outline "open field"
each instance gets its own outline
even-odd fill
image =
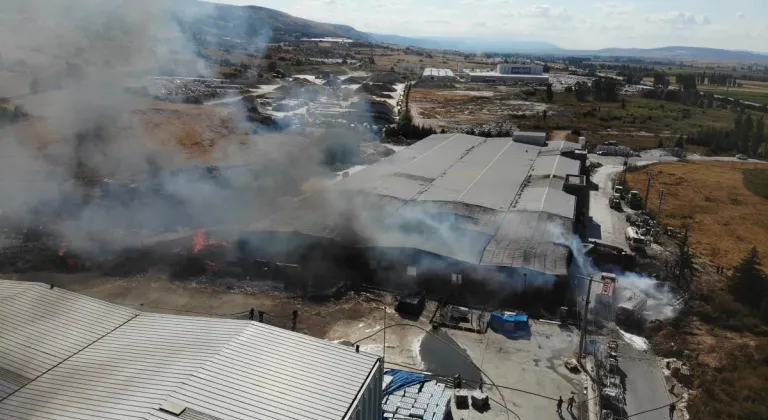
[[[753,84],[745,84],[744,87],[739,87],[727,89],[723,87],[709,86],[705,85],[699,86],[700,90],[723,96],[745,101],[768,105],[768,86],[764,86]]]
[[[681,229],[686,223],[690,224],[691,242],[694,251],[714,264],[729,267],[741,260],[754,244],[763,256],[768,256],[768,219],[764,218],[768,205],[768,200],[753,193],[745,185],[744,174],[745,170],[763,166],[758,164],[727,162],[697,162],[693,163],[661,163],[628,174],[629,187],[645,196],[648,173],[655,174],[649,197],[649,211],[658,212],[658,191],[663,188],[665,193],[661,217],[664,223]]]
[[[512,115],[531,117],[545,110],[556,113],[557,107],[542,103],[526,101],[519,89],[510,87],[475,84],[465,84],[460,86],[441,89],[427,88],[415,88],[411,90],[409,102],[410,108],[417,123],[430,125],[437,129],[445,128],[449,130],[458,127],[475,124],[482,124],[500,121],[511,121]]]

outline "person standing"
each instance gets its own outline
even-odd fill
[[[557,407],[557,412],[558,414],[562,414],[562,406],[564,401],[563,400],[561,395],[558,400],[556,405]]]
[[[669,415],[670,419],[674,419],[674,415],[676,408],[675,404],[673,403],[672,402],[669,406]]]
[[[575,397],[572,395],[571,395],[568,400],[567,405],[567,410],[568,412],[572,412],[575,401]]]

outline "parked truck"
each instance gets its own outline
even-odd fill
[[[637,292],[629,292],[624,295],[622,301],[616,306],[615,311],[616,323],[619,324],[630,325],[644,322],[644,313],[647,307],[647,297]]]

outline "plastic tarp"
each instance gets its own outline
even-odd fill
[[[383,395],[390,395],[399,390],[415,385],[430,381],[422,374],[394,369],[385,370],[385,375],[393,377],[392,379],[383,391]]]
[[[529,318],[527,314],[523,313],[499,312],[495,312],[491,314],[489,322],[490,328],[498,332],[505,332],[522,331],[529,328]]]

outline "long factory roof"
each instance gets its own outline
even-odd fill
[[[43,284],[0,280],[0,419],[211,419],[342,419],[353,404],[363,385],[379,364],[377,356],[356,352],[351,348],[252,321],[143,313]],[[179,417],[162,411],[160,407],[170,402],[187,408]]]
[[[563,191],[566,175],[579,175],[581,162],[562,156],[562,152],[579,149],[579,144],[555,140],[544,147],[515,142],[510,138],[485,138],[461,134],[433,135],[338,182],[322,193],[313,194],[281,212],[254,225],[253,230],[290,231],[336,239],[349,238],[349,232],[363,230],[375,246],[419,249],[474,264],[528,268],[550,274],[566,274],[568,249],[553,227],[558,226],[571,233],[575,209],[575,197]]]

